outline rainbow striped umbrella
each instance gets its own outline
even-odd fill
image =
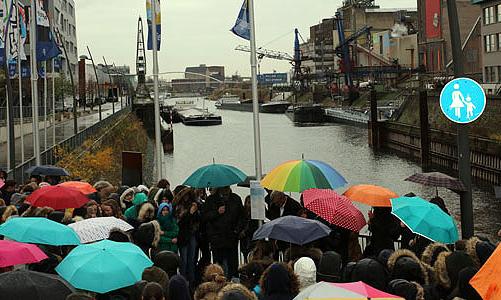
[[[323,162],[315,160],[303,160],[305,159],[285,162],[274,169],[261,181],[262,187],[272,190],[286,192],[302,192],[306,190],[314,188],[319,189],[334,189],[344,186],[347,182],[344,177],[331,166]]]

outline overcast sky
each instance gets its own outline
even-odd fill
[[[161,0],[162,16],[162,47],[159,56],[160,72],[175,71],[184,71],[185,67],[201,64],[226,66],[226,76],[237,73],[243,75],[250,74],[248,54],[233,50],[237,45],[249,43],[228,31],[234,24],[243,0]],[[135,73],[137,18],[145,15],[145,0],[75,0],[76,6],[78,50],[80,54],[85,54],[85,47],[89,46],[96,60],[101,63],[103,54],[108,63],[125,64],[131,66],[131,71]],[[323,18],[332,17],[342,0],[255,0],[257,45],[269,49],[293,53],[293,30],[297,27],[305,40],[309,37],[309,27],[320,22]],[[261,64],[261,72],[270,72],[274,71],[289,72],[290,66],[287,62],[264,59]],[[383,8],[406,7],[416,7],[416,0],[377,0],[377,4]],[[151,73],[151,54],[148,54],[148,73]]]

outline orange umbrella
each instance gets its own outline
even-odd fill
[[[75,189],[86,195],[89,194],[95,193],[97,191],[96,190],[93,186],[86,182],[76,181],[69,181],[67,182],[66,182],[59,184],[59,186]]]
[[[484,300],[490,300],[501,299],[501,268],[499,268],[501,261],[501,246],[498,246],[497,248],[474,277],[470,280],[470,284],[478,293]]]
[[[386,188],[374,185],[357,185],[349,188],[344,194],[345,196],[353,201],[355,201],[374,207],[391,207],[390,199],[396,198],[400,197],[396,193]]]

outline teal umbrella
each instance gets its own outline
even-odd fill
[[[391,199],[392,207],[392,214],[399,218],[406,226],[416,234],[423,236],[433,241],[448,244],[453,244],[459,239],[457,226],[453,218],[436,205],[418,197],[401,197],[399,198]]]
[[[0,226],[0,234],[10,239],[18,242],[50,245],[54,246],[73,245],[79,245],[81,242],[76,232],[68,226],[55,222],[46,218],[39,218],[18,217],[10,219],[5,223]]]
[[[99,242],[91,244],[81,245],[75,248],[56,268],[56,272],[73,286],[78,289],[100,293],[104,293],[132,285],[141,280],[142,274],[145,268],[151,267],[153,263],[143,252],[139,247],[131,243],[116,242],[108,240],[104,240]]]
[[[195,188],[213,188],[229,186],[236,184],[241,183],[245,181],[248,176],[240,170],[232,166],[221,164],[217,164],[213,163],[213,164],[202,167],[197,170],[191,175],[186,179],[183,185],[189,186]]]

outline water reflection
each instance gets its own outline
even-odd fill
[[[306,159],[317,159],[327,162],[337,169],[347,180],[350,185],[368,183],[387,187],[402,195],[411,192],[428,199],[435,195],[435,189],[404,181],[405,178],[422,170],[416,163],[389,153],[374,153],[368,146],[367,129],[342,125],[310,127],[295,127],[285,115],[260,114],[263,158],[263,173],[268,172],[277,165],[287,160],[300,159],[303,153]],[[180,184],[198,167],[211,163],[213,159],[217,162],[236,166],[248,174],[254,174],[254,164],[252,114],[247,112],[225,111],[217,111],[223,118],[223,125],[214,127],[187,127],[181,124],[174,124],[174,133],[175,149],[173,153],[166,155],[166,174],[173,185]],[[492,191],[475,187],[473,192],[476,233],[486,235],[493,238],[501,227],[501,203],[495,200]],[[452,214],[459,220],[459,196],[453,192],[441,188],[438,193],[445,201]],[[244,189],[238,189],[238,193],[244,196],[248,191]],[[211,110],[215,110],[211,102],[207,104]],[[367,207],[361,206],[362,210],[367,211]]]

